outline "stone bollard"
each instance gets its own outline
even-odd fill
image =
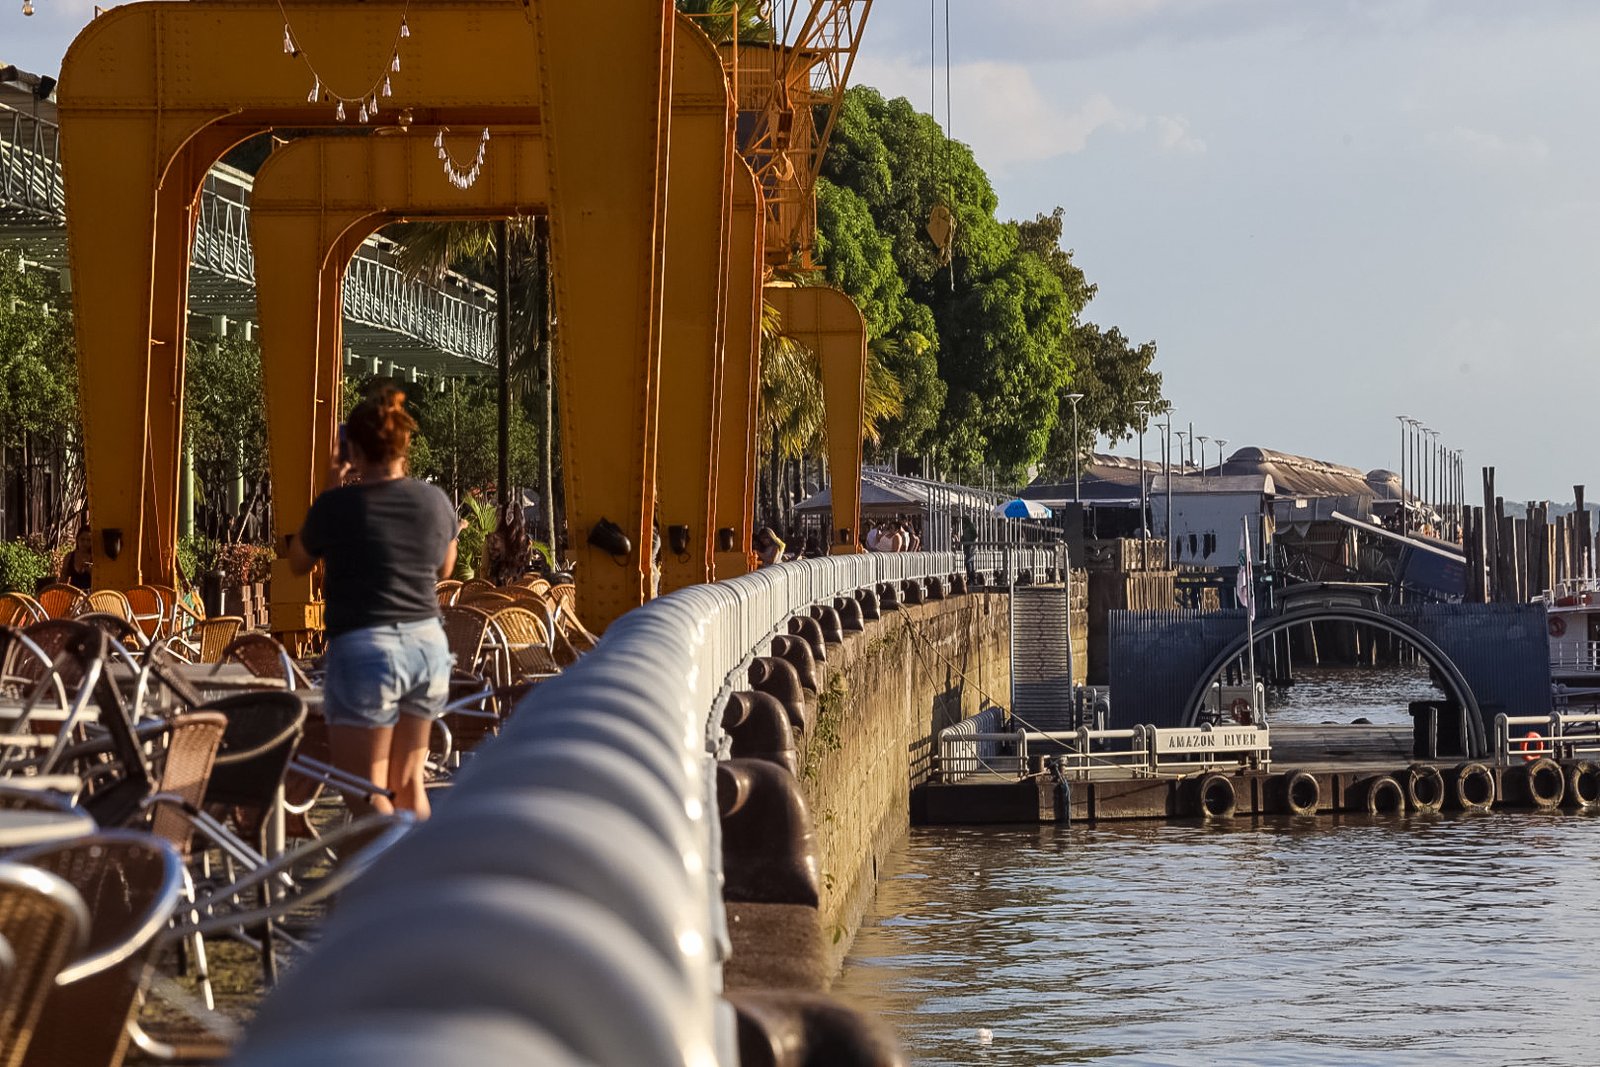
[[[814,660],[819,663],[826,661],[826,644],[823,627],[817,619],[804,616],[795,616],[790,618],[788,625],[789,634],[800,637],[809,644]]]
[[[882,617],[876,589],[862,589],[857,591],[856,598],[863,620],[877,620]]]
[[[925,579],[925,600],[932,601],[944,600],[946,594],[943,579],[936,576]]]
[[[802,637],[790,635],[777,635],[772,642],[772,651],[774,656],[788,662],[793,668],[798,676],[800,683],[806,690],[815,693],[819,691],[819,679],[817,667],[810,644]]]
[[[736,758],[763,759],[783,767],[792,774],[798,774],[798,757],[794,740],[794,731],[787,712],[782,703],[769,693],[750,691],[731,692],[721,723],[730,737],[732,756]]]
[[[948,589],[950,594],[955,595],[963,594],[967,592],[967,588],[965,576],[961,575],[953,575],[949,580],[949,584]]]
[[[901,584],[901,597],[904,604],[911,605],[918,605],[924,602],[924,591],[920,581],[913,579],[906,579]]]
[[[878,584],[876,588],[877,592],[880,612],[896,609],[900,606],[899,594],[894,582],[884,582]]]
[[[824,642],[828,644],[842,643],[845,629],[841,616],[841,612],[831,605],[818,604],[811,607],[811,616],[818,624]]]
[[[717,764],[717,797],[723,853],[724,899],[731,902],[801,905],[814,908],[820,904],[820,880],[815,840],[809,813],[795,777],[769,761],[736,758]]]
[[[809,713],[800,677],[794,667],[787,661],[777,657],[756,657],[751,663],[748,672],[748,680],[752,689],[770,694],[782,704],[789,718],[792,728],[803,733],[809,730]]]
[[[726,995],[737,1015],[739,1067],[802,1067],[825,1064],[831,1067],[903,1067],[907,1063],[890,1031],[884,1025],[825,994],[783,989],[735,992]]]
[[[860,632],[864,630],[863,606],[855,597],[835,597],[834,607],[840,621],[842,631],[849,632]]]

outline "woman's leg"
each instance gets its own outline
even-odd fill
[[[402,712],[394,729],[390,760],[388,766],[388,787],[395,795],[395,808],[412,811],[419,821],[429,818],[430,808],[425,787],[425,768],[432,727],[432,719]]]
[[[386,786],[390,778],[391,752],[395,727],[363,727],[329,724],[327,730],[334,765],[340,769],[367,779],[379,786]],[[396,806],[386,797],[376,796],[369,802],[347,795],[347,802],[353,814],[358,816],[374,811],[390,815]],[[406,722],[407,716],[401,716],[401,723]]]

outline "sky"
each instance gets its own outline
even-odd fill
[[[1600,275],[1600,63],[1600,4],[1587,0],[950,0],[950,133],[971,145],[993,180],[1008,218],[1066,209],[1065,241],[1099,291],[1085,317],[1155,343],[1175,421],[1214,438],[1315,456],[1365,469],[1398,466],[1400,413],[1421,420],[1466,454],[1469,471],[1493,463],[1504,496],[1569,500],[1576,482],[1600,494],[1600,467],[1581,442],[1600,326],[1588,288]],[[933,75],[944,120],[944,0],[935,0],[940,43],[930,48],[930,5],[919,0],[876,0],[852,78],[930,108]],[[34,0],[38,14],[26,19],[8,1],[0,11],[0,60],[50,74],[93,6],[84,0]]]

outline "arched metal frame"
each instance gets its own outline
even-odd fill
[[[63,177],[72,208],[67,224],[75,304],[91,523],[107,551],[94,568],[97,587],[122,588],[174,573],[188,271],[200,185],[210,165],[235,143],[275,127],[338,127],[327,101],[306,101],[306,64],[281,51],[286,6],[299,41],[325,46],[318,70],[331,86],[369,85],[374,60],[388,56],[402,14],[414,32],[383,121],[406,110],[422,126],[540,125],[551,143],[552,243],[558,312],[565,346],[584,355],[561,366],[571,550],[588,576],[578,592],[584,616],[601,624],[644,600],[648,566],[617,567],[583,536],[603,515],[621,524],[638,547],[649,545],[654,462],[645,438],[658,397],[673,7],[665,0],[617,11],[603,5],[485,0],[331,4],[310,0],[195,0],[187,4],[135,3],[113,9],[80,32],[64,60],[60,98]]]
[[[1257,643],[1299,625],[1317,622],[1345,622],[1367,625],[1397,637],[1413,646],[1437,673],[1445,687],[1446,694],[1457,701],[1465,716],[1471,757],[1481,757],[1488,752],[1485,728],[1480,707],[1464,675],[1444,651],[1421,631],[1380,612],[1364,608],[1346,607],[1304,610],[1265,620],[1255,629],[1253,637]],[[1252,638],[1247,634],[1236,639],[1214,658],[1202,673],[1185,706],[1188,725],[1197,725],[1199,711],[1207,694],[1229,663],[1245,655]]]

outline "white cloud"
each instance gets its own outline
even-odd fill
[[[1192,132],[1187,118],[1176,115],[1146,115],[1119,105],[1103,92],[1093,93],[1075,104],[1048,97],[1038,86],[1029,67],[1020,63],[980,61],[955,64],[950,72],[953,106],[950,135],[972,146],[980,164],[994,173],[1085,151],[1094,135],[1104,132],[1145,137],[1163,152],[1188,155],[1205,152],[1206,143]],[[852,80],[874,86],[890,96],[904,95],[925,111],[929,105],[928,67],[906,58],[868,60],[864,55]],[[937,79],[939,121],[944,122],[944,80],[941,71]]]
[[[1445,130],[1433,131],[1425,135],[1424,142],[1428,147],[1453,153],[1484,162],[1541,162],[1549,156],[1551,150],[1545,140],[1535,135],[1518,138],[1507,136],[1462,125],[1457,125]]]

